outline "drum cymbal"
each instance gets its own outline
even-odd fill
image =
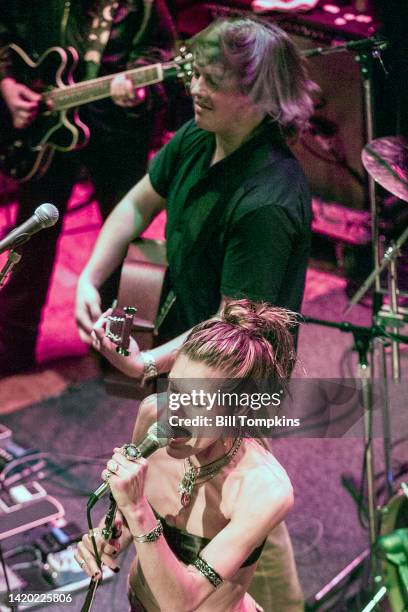
[[[384,137],[373,140],[366,145],[362,152],[362,161],[365,168],[371,177],[384,188],[404,201],[408,202],[408,143],[403,137],[397,136]]]

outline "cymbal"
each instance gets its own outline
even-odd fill
[[[402,136],[391,136],[374,139],[365,146],[362,152],[362,161],[365,168],[371,177],[384,188],[404,201],[408,202],[408,143]]]

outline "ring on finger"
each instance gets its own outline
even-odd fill
[[[112,475],[112,472],[107,471],[104,475],[103,478],[103,479],[106,483]]]
[[[86,561],[84,559],[80,559],[82,560],[78,561],[78,563],[81,569],[85,566],[83,565],[86,565]]]
[[[89,538],[95,538],[101,535],[101,531],[98,529],[96,528],[88,530],[88,534]]]
[[[122,447],[123,449],[123,453],[126,458],[131,461],[135,461],[139,458],[141,454],[138,448],[135,444],[131,443],[127,444],[126,444]]]
[[[107,464],[107,468],[110,472],[114,474],[118,472],[119,468],[119,464],[115,461],[111,459],[112,460],[109,460]]]

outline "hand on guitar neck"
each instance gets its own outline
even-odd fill
[[[110,95],[114,103],[125,108],[132,108],[137,106],[146,100],[146,87],[134,88],[132,81],[123,74],[119,74],[115,76],[110,85]]]
[[[14,129],[23,129],[32,123],[38,115],[40,104],[42,96],[23,84],[8,76],[0,82],[0,91],[11,115]]]
[[[140,349],[136,341],[131,334],[132,331],[149,330],[154,326],[149,322],[135,317],[136,308],[130,307],[109,309],[102,314],[96,322],[91,333],[92,347],[99,352],[114,366],[128,376],[138,379],[142,379],[144,373],[145,365],[143,360],[140,356]]]

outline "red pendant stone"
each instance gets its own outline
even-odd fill
[[[181,497],[181,503],[183,507],[187,507],[189,504],[191,500],[191,496],[186,493],[183,493]]]

